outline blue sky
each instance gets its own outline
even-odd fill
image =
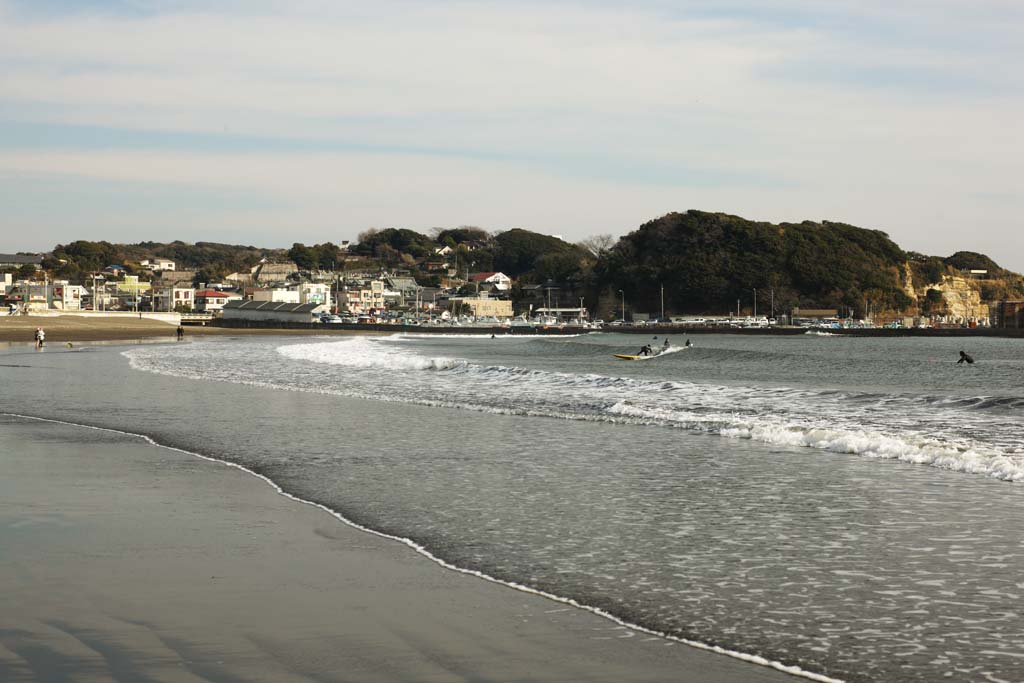
[[[987,252],[1005,266],[1024,271],[1020,241],[1024,90],[1021,4],[1004,0],[908,2],[685,0],[504,2],[201,0],[0,0],[0,193],[3,251],[45,249],[74,239],[223,241],[272,246],[352,239],[369,227],[479,226],[492,230],[523,227],[576,240],[602,233],[621,235],[664,213],[695,208],[772,221],[835,220],[886,231],[905,248],[944,256],[961,249]]]

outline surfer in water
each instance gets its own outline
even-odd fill
[[[663,346],[663,350],[666,350],[670,348],[670,343],[668,338],[665,338]]]
[[[692,345],[689,339],[687,339],[684,346],[687,347],[691,347]]]
[[[969,364],[974,364],[974,358],[965,352],[966,351],[960,350],[960,357],[956,364],[960,364],[965,362]]]
[[[648,344],[642,347],[637,355],[647,356],[651,355],[652,351],[651,346]]]

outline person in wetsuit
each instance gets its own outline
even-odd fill
[[[968,354],[962,350],[958,353],[960,353],[960,357],[956,364],[964,363],[965,362],[969,364],[973,364],[975,359]]]

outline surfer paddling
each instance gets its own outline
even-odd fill
[[[974,364],[974,358],[965,352],[962,349],[959,353],[960,357],[956,364],[966,363],[969,364]]]

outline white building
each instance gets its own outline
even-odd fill
[[[174,271],[176,267],[175,262],[165,259],[148,259],[140,262],[142,267],[152,271]]]
[[[171,284],[169,285],[154,285],[152,290],[153,300],[153,310],[159,312],[165,311],[172,312],[179,307],[193,310],[195,301],[195,290],[188,286]]]
[[[252,300],[270,302],[304,304],[311,303],[331,307],[331,285],[322,283],[302,283],[296,286],[284,288],[261,289],[253,291]]]
[[[252,300],[260,302],[287,303],[296,304],[300,303],[300,294],[298,290],[283,288],[273,288],[271,289],[258,289],[253,291]]]
[[[507,291],[511,289],[512,281],[508,276],[500,272],[480,272],[469,275],[469,281],[478,284],[489,284],[493,285],[494,289],[500,291]]]
[[[86,288],[80,285],[72,285],[65,281],[54,281],[53,286],[51,304],[54,309],[69,311],[75,311],[82,310],[82,301],[87,292]]]

